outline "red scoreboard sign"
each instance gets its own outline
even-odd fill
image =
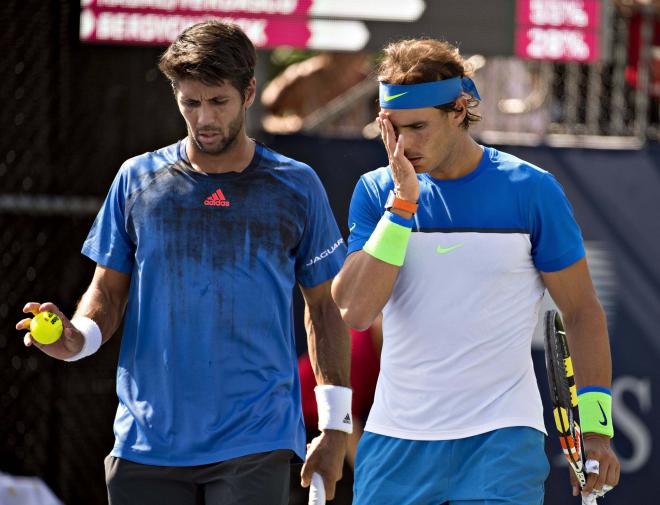
[[[236,23],[243,29],[257,47],[266,48],[285,46],[304,48],[354,51],[363,49],[371,36],[363,20],[411,22],[420,18],[426,7],[424,0],[309,0],[81,0],[80,37],[81,41],[132,44],[167,45],[184,29],[190,25],[210,19],[219,19]]]
[[[590,62],[600,59],[601,4],[600,0],[517,0],[516,17],[515,51],[517,56],[527,59]]]

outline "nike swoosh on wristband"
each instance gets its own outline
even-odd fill
[[[602,415],[603,416],[603,420],[598,422],[603,426],[607,426],[608,424],[608,420],[603,408],[602,407],[599,401],[597,401],[599,407]]]
[[[397,98],[402,96],[408,93],[409,92],[404,92],[395,95],[385,96],[384,99],[386,101],[390,101]]]
[[[459,243],[445,248],[441,246],[437,246],[436,252],[439,254],[446,254],[454,250],[463,246],[464,245],[463,243]]]

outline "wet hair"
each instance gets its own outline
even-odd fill
[[[428,38],[406,39],[391,43],[384,48],[383,55],[378,68],[378,80],[388,84],[416,84],[472,75],[472,70],[467,62],[461,56],[458,49],[449,42]],[[469,110],[478,105],[479,101],[470,95],[464,94],[468,98],[468,111],[461,125],[466,131],[471,124],[481,120],[481,115]],[[462,107],[453,102],[434,106],[438,109],[447,112],[462,112]]]

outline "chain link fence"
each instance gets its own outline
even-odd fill
[[[66,505],[106,503],[102,460],[113,444],[112,423],[116,407],[115,374],[119,337],[114,337],[101,353],[76,364],[58,362],[23,346],[21,335],[13,329],[26,301],[52,301],[70,315],[92,276],[94,265],[78,252],[96,212],[120,164],[130,156],[166,145],[185,134],[183,122],[177,115],[170,88],[155,67],[161,48],[88,46],[78,43],[79,1],[7,0],[0,5],[3,78],[0,83],[2,133],[0,137],[0,471],[13,474],[41,476]],[[625,59],[625,47],[608,62],[587,66],[574,64],[526,63],[502,58],[502,75],[489,77],[488,94],[498,99],[484,103],[486,117],[495,121],[485,130],[523,134],[595,134],[639,138],[646,134],[639,129],[640,107],[650,107],[626,84],[625,75],[618,70]],[[521,72],[521,89],[508,89],[504,75]],[[335,105],[327,115],[334,122],[341,112]],[[625,27],[622,23],[618,37],[623,40]],[[365,100],[362,90],[357,99]]]
[[[165,145],[186,132],[175,111],[170,88],[155,67],[161,48],[84,46],[77,42],[79,1],[8,0],[0,8],[3,55],[0,95],[3,99],[0,145],[0,471],[11,474],[41,476],[64,503],[90,505],[107,503],[104,481],[103,459],[113,445],[112,423],[116,409],[115,376],[119,340],[116,336],[101,353],[75,364],[58,362],[22,344],[22,335],[13,328],[26,301],[54,302],[69,315],[91,279],[94,267],[79,251],[107,189],[122,161],[140,152]]]

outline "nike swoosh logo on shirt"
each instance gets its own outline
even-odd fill
[[[454,250],[463,246],[464,245],[463,243],[459,243],[445,248],[446,247],[439,246],[437,247],[436,252],[439,254],[446,254]]]
[[[355,228],[357,225],[357,223],[355,222],[353,223],[349,226],[349,232],[352,232]]]

